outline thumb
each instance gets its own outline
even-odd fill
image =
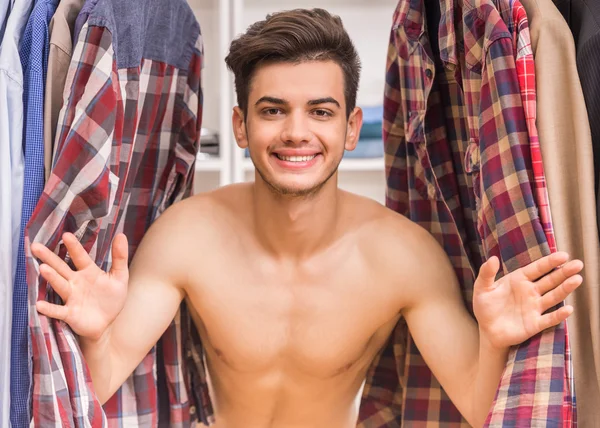
[[[476,283],[478,287],[491,289],[495,281],[495,279],[500,267],[499,259],[495,256],[492,256],[481,266]]]
[[[111,274],[114,275],[121,276],[128,273],[128,242],[126,236],[121,233],[114,238],[112,245],[112,261]]]

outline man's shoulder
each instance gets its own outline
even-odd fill
[[[360,199],[355,199],[355,203],[362,201],[364,213],[361,224],[357,229],[359,234],[358,239],[365,252],[374,265],[383,272],[389,271],[394,274],[399,268],[407,272],[430,262],[434,262],[446,256],[443,249],[431,233],[419,224],[400,214],[374,201],[366,202]]]
[[[197,264],[198,254],[202,254],[202,260],[209,259],[211,254],[216,254],[221,246],[235,238],[241,228],[237,227],[244,218],[243,210],[237,208],[230,201],[236,198],[241,199],[240,189],[222,189],[191,196],[172,205],[161,214],[151,226],[144,236],[144,242],[154,248],[170,260],[178,258],[177,266],[193,259]]]
[[[454,274],[449,258],[443,248],[433,234],[422,226],[406,217],[380,205],[373,210],[372,220],[360,229],[359,239],[361,248],[370,269],[377,282],[377,286],[382,287],[389,291],[390,298],[397,298],[401,307],[412,304],[440,292],[440,287],[446,287],[453,280]]]
[[[359,237],[362,241],[367,242],[380,249],[390,246],[396,249],[409,245],[415,241],[421,241],[430,237],[429,233],[419,225],[403,215],[398,213],[375,201],[353,194],[348,194],[347,210],[356,213],[355,218],[355,224],[352,228],[360,231]]]

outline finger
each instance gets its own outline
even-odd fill
[[[78,270],[84,269],[94,262],[75,236],[70,233],[64,233],[63,236],[63,241],[67,248],[70,257],[73,262]]]
[[[69,299],[71,292],[71,286],[68,281],[56,272],[53,268],[43,263],[40,267],[40,272],[42,275],[61,298],[65,301]]]
[[[489,288],[493,286],[497,274],[500,266],[499,259],[495,256],[493,256],[485,262],[480,268],[476,284],[479,287],[485,288]]]
[[[567,261],[569,256],[566,252],[557,252],[548,256],[541,258],[534,262],[533,262],[522,268],[522,271],[528,280],[535,281]]]
[[[557,325],[568,318],[568,317],[573,311],[573,306],[567,305],[548,313],[541,316],[538,323],[538,332]]]
[[[36,306],[37,310],[42,314],[48,317],[64,321],[68,315],[68,310],[67,306],[52,304],[45,301],[37,301]]]
[[[572,293],[576,289],[580,286],[584,279],[579,275],[575,275],[570,277],[557,287],[547,293],[541,298],[541,302],[543,311],[545,311],[555,306],[566,299],[568,295]]]
[[[60,257],[50,250],[45,246],[39,243],[32,243],[31,248],[32,254],[39,259],[44,263],[53,268],[62,277],[67,279],[71,279],[73,272],[69,266]]]
[[[127,239],[123,233],[117,235],[113,241],[112,248],[112,261],[111,274],[119,274],[127,271],[128,267],[128,246]]]
[[[536,288],[540,294],[544,294],[553,289],[574,275],[580,272],[583,268],[583,263],[578,260],[572,260],[560,267],[550,274],[542,278],[536,282]]]

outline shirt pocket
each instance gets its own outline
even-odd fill
[[[431,161],[427,148],[425,139],[424,124],[425,111],[411,111],[408,115],[405,132],[406,133],[407,147],[408,154],[414,158],[412,165],[413,170],[412,177],[409,177],[409,186],[412,190],[416,191],[423,200],[442,201],[444,200],[442,193],[436,180]]]

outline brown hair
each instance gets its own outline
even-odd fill
[[[227,66],[234,74],[238,105],[246,116],[248,105],[249,89],[254,72],[261,65],[280,62],[297,63],[307,61],[322,61],[331,60],[337,63],[343,71],[345,86],[346,116],[350,114],[355,107],[361,66],[357,52],[339,17],[331,14],[323,9],[316,8],[311,10],[301,9],[279,12],[268,15],[265,20],[256,22],[249,27],[246,32],[231,43],[229,54],[225,59]]]

